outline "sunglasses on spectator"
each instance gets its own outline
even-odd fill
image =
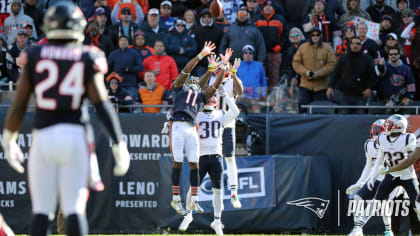
[[[165,5],[160,8],[164,9],[172,9],[168,6]]]
[[[401,54],[397,53],[391,53],[388,55],[393,56],[397,56]]]
[[[313,34],[310,36],[314,37],[317,36],[315,37],[320,37],[320,34]]]
[[[248,13],[246,12],[240,12],[236,15],[241,16],[247,16]]]
[[[257,2],[257,0],[247,0],[250,2]]]
[[[294,33],[296,34],[291,34],[290,37],[298,37],[299,35],[299,33]]]
[[[357,45],[361,45],[361,42],[354,42],[351,44]]]
[[[181,24],[176,24],[177,27],[181,27],[179,26],[185,27],[185,25]]]
[[[110,84],[118,84],[118,82],[116,81],[111,81]]]
[[[394,40],[394,38],[392,37],[388,37],[387,40]]]
[[[120,14],[124,15],[131,15],[131,13],[127,12],[125,12]]]
[[[243,54],[253,54],[253,52],[249,51],[243,51]]]

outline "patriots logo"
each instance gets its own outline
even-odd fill
[[[306,197],[308,198],[304,198],[292,201],[287,202],[288,205],[292,205],[305,207],[305,208],[310,210],[313,212],[321,219],[323,218],[327,210],[329,204],[329,200],[326,200],[314,197]]]

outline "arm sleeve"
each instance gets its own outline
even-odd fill
[[[119,143],[121,140],[122,133],[120,124],[117,116],[112,106],[109,101],[102,101],[94,105],[96,110],[97,115],[99,119],[103,124],[105,128],[109,133],[114,143]]]
[[[225,95],[225,99],[229,108],[229,110],[223,117],[223,125],[224,125],[230,122],[236,118],[239,114],[239,110],[232,98],[228,95]]]
[[[400,36],[402,37],[400,38],[406,39],[410,39],[410,32],[413,27],[414,27],[415,23],[416,22],[413,22],[409,24],[403,31]]]
[[[368,180],[370,174],[374,163],[372,163],[371,158],[367,155],[369,154],[365,153],[366,158],[366,162],[363,170],[361,175],[356,184],[362,185],[363,184]]]
[[[378,176],[378,171],[383,164],[384,164],[384,154],[382,149],[380,148],[379,147],[377,158],[375,162],[375,164],[371,172],[370,177],[372,178],[376,178],[377,174]]]

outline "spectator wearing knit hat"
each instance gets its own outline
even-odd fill
[[[256,26],[262,34],[264,40],[266,51],[266,58],[265,62],[267,75],[268,79],[267,80],[268,86],[271,87],[276,86],[279,80],[280,69],[281,61],[281,55],[282,49],[286,49],[288,44],[288,38],[287,36],[288,30],[287,26],[283,17],[276,12],[274,8],[271,0],[268,0],[263,3],[262,9],[258,15],[255,24]]]
[[[135,37],[134,44],[130,45],[129,48],[135,49],[140,55],[143,61],[149,56],[150,56],[154,53],[154,49],[151,47],[145,44],[145,40],[144,33],[140,30],[139,30],[135,33]]]
[[[384,43],[386,42],[386,38],[388,34],[392,32],[392,17],[389,15],[383,15],[382,18],[382,20],[380,24],[380,28],[379,37],[376,41],[376,42],[379,47],[379,48],[383,48]]]
[[[371,20],[371,18],[369,14],[361,9],[360,6],[360,0],[347,0],[346,2],[346,6],[347,12],[342,15],[339,20],[338,25],[342,31],[344,31],[348,23],[348,22],[352,21],[355,17],[360,17],[367,20]]]
[[[391,15],[395,12],[393,8],[385,4],[385,0],[376,0],[375,4],[373,4],[366,9],[366,11],[371,17],[372,21],[376,22],[377,23],[381,23],[382,19],[382,16],[387,15]]]
[[[101,34],[105,34],[112,38],[112,24],[110,20],[108,20],[108,15],[106,14],[106,10],[102,7],[98,7],[95,11],[95,12],[94,16],[90,18],[90,20],[94,20],[98,22],[99,30]]]
[[[164,40],[164,43],[166,47],[166,51],[175,61],[177,65],[179,71],[181,71],[185,66],[196,54],[197,48],[196,40],[187,34],[186,23],[183,19],[179,18],[175,22],[175,30],[167,34]]]
[[[123,81],[123,77],[121,77],[118,73],[114,72],[111,72],[106,78],[107,85],[108,89],[108,97],[112,104],[113,103],[116,108],[117,112],[122,110],[124,109],[118,109],[119,104],[120,105],[130,105],[134,103],[133,99],[126,91],[122,89],[121,85]]]
[[[99,25],[97,21],[90,21],[87,26],[85,32],[85,40],[84,38],[83,44],[87,45],[91,45],[95,46],[99,48],[105,52],[107,58],[114,49],[114,46],[112,40],[110,36],[105,34],[102,34],[99,29]]]
[[[403,46],[399,43],[398,38],[398,36],[394,33],[390,33],[386,36],[386,40],[383,46],[380,51],[381,57],[382,57],[387,61],[389,58],[389,54],[388,56],[389,50],[390,48],[397,47],[400,49],[401,56],[400,57],[404,64],[410,64],[409,60],[404,50]]]
[[[326,91],[328,84],[328,77],[333,70],[336,63],[336,59],[332,48],[327,44],[322,42],[322,34],[320,29],[314,27],[309,33],[309,41],[301,45],[298,49],[292,61],[293,68],[301,77],[299,92],[299,112],[303,112],[307,110],[300,107],[302,105],[306,105],[314,101],[327,100]]]
[[[350,40],[354,37],[356,36],[356,28],[353,22],[349,22],[344,33],[344,35],[342,43],[336,47],[336,54],[338,57],[346,53],[350,48]]]
[[[219,50],[220,53],[224,53],[227,48],[233,48],[233,54],[231,58],[232,63],[234,58],[241,58],[241,51],[242,47],[248,44],[253,46],[256,52],[254,59],[260,63],[264,64],[266,57],[266,49],[263,36],[259,30],[253,25],[249,22],[249,18],[248,13],[244,7],[238,11],[237,15],[236,22],[231,25],[225,34],[220,45]]]
[[[402,37],[404,41],[403,43],[404,49],[410,61],[411,62],[412,62],[412,58],[411,54],[412,54],[411,48],[412,42],[417,32],[416,27],[415,29],[414,15],[413,11],[411,9],[405,8],[401,13],[401,18],[402,16],[404,26],[403,27],[403,31],[401,34],[401,39]]]
[[[334,35],[341,35],[334,16],[329,16],[325,11],[326,0],[315,0],[314,7],[311,13],[305,17],[303,26],[304,32],[309,32],[314,26],[322,30],[323,42],[332,44],[333,40],[333,32],[335,32]]]

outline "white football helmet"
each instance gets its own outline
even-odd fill
[[[203,110],[208,111],[212,111],[216,109],[217,105],[217,100],[215,96],[213,96],[208,100],[207,104],[204,105]]]
[[[370,137],[374,139],[376,139],[379,135],[380,133],[384,132],[385,128],[384,129],[385,121],[384,119],[378,119],[371,125],[370,130]]]
[[[408,126],[408,122],[406,118],[403,116],[398,114],[394,114],[387,118],[384,126],[386,134],[389,135],[393,133],[402,133],[406,132],[407,126]]]

